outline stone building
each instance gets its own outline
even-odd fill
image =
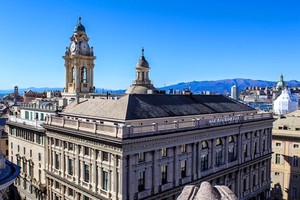
[[[48,116],[43,126],[46,130],[45,153],[45,167],[47,182],[47,193],[49,199],[131,199],[175,199],[186,184],[198,184],[203,181],[208,181],[213,185],[225,185],[233,191],[239,199],[264,198],[268,197],[271,181],[270,177],[271,155],[271,138],[273,117],[269,113],[257,114],[256,110],[229,98],[220,95],[166,94],[158,94],[149,77],[149,65],[143,53],[136,67],[136,80],[121,98],[103,99],[83,98],[79,91],[76,100],[56,116]],[[72,84],[72,88],[66,86],[65,90],[74,94],[74,88],[80,87]],[[67,69],[66,82],[70,87],[69,74]],[[92,83],[93,76],[87,76],[87,82]],[[71,47],[66,54],[71,58],[70,53]],[[80,77],[73,83],[80,83]],[[89,73],[93,74],[92,66]],[[91,57],[91,61],[96,57]]]
[[[20,195],[22,199],[47,199],[46,192],[45,163],[45,147],[44,147],[46,138],[45,131],[41,125],[44,121],[46,116],[55,114],[59,109],[56,102],[41,100],[36,100],[29,103],[21,103],[20,106],[21,109],[20,116],[9,116],[9,120],[7,123],[9,146],[9,160],[21,167],[21,171],[20,175],[17,179],[15,185],[18,189]]]
[[[273,135],[272,144],[274,152],[272,158],[272,199],[276,200],[286,199],[295,200],[300,198],[300,159],[300,148],[299,150],[300,142],[300,111],[298,110],[283,116],[279,117],[273,124]]]

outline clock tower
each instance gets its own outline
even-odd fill
[[[81,19],[80,17],[76,26],[75,26],[73,34],[70,39],[71,43],[66,49],[64,58],[65,62],[66,76],[66,81],[64,91],[62,96],[68,99],[73,99],[77,96],[89,96],[89,93],[95,92],[94,81],[94,61],[96,58],[93,52],[93,47],[90,47],[88,43],[89,39],[86,34],[85,27],[81,24]]]

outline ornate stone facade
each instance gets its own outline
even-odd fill
[[[72,98],[75,99],[77,94],[81,96],[87,95],[95,91],[94,82],[94,61],[96,58],[93,51],[93,47],[90,47],[88,43],[89,39],[86,34],[85,28],[81,22],[81,18],[79,18],[78,23],[74,28],[74,32],[70,39],[71,43],[69,47],[66,47],[66,51],[63,57],[65,61],[66,77],[66,81],[64,91],[62,94],[63,97],[70,99]]]
[[[243,118],[238,121],[229,121],[221,123],[212,123],[217,120],[210,120],[210,124],[199,122],[197,127],[193,117],[203,119],[229,119],[229,114],[223,113],[212,115],[185,116],[170,120],[166,118],[162,119],[144,119],[121,123],[120,121],[113,122],[98,118],[92,118],[61,113],[60,117],[54,117],[48,118],[44,126],[47,130],[47,149],[46,153],[48,190],[49,198],[76,199],[173,199],[179,195],[183,187],[188,184],[199,184],[203,181],[210,181],[212,185],[220,184],[228,186],[240,199],[258,198],[263,199],[269,196],[270,181],[271,138],[272,116],[268,114],[259,114],[249,113],[244,116],[238,112],[233,114]],[[142,131],[147,125],[155,123],[157,127],[149,131]],[[140,130],[139,134],[131,129]],[[128,123],[137,125],[128,127]]]

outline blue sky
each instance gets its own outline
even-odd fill
[[[36,1],[32,0],[1,1],[0,8],[0,35],[1,39],[0,58],[0,89],[10,89],[17,85],[21,88],[33,86],[38,87],[64,87],[65,79],[65,72],[63,56],[65,49],[70,43],[69,39],[80,15],[90,40],[89,44],[94,47],[94,51],[97,58],[95,62],[95,84],[96,88],[125,89],[131,84],[135,77],[135,65],[140,56],[142,45],[145,49],[145,55],[151,67],[150,77],[156,87],[174,84],[180,82],[242,78],[259,79],[277,81],[282,71],[285,80],[299,79],[300,69],[300,17],[298,1],[215,1],[211,0],[197,1],[130,0],[126,1],[106,0],[67,1],[49,0]]]

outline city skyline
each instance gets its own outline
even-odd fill
[[[3,30],[0,34],[4,48],[0,48],[1,58],[0,63],[3,75],[0,81],[1,89],[11,89],[15,84],[22,88],[31,87],[64,87],[65,72],[63,56],[65,49],[70,43],[69,39],[80,15],[82,22],[90,39],[89,44],[94,47],[97,58],[95,62],[95,84],[96,88],[119,89],[127,89],[135,78],[135,66],[141,54],[141,48],[145,47],[145,56],[151,67],[150,78],[156,87],[174,84],[181,82],[242,78],[259,79],[277,81],[281,72],[286,80],[299,79],[294,75],[300,72],[298,56],[300,52],[299,45],[300,17],[297,11],[297,3],[291,1],[283,3],[267,1],[263,3],[256,1],[250,3],[234,1],[230,4],[222,2],[200,2],[192,1],[188,4],[177,1],[151,2],[132,1],[126,4],[120,1],[90,1],[83,3],[79,1],[38,1],[16,1],[2,3],[0,10],[0,24]]]

